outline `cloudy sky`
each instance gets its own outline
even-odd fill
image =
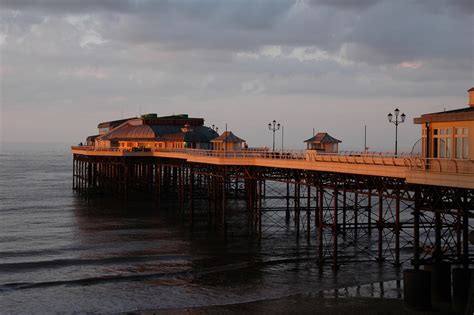
[[[267,128],[268,122],[275,119],[285,126],[285,147],[300,148],[313,131],[326,131],[343,141],[343,148],[351,150],[363,149],[364,124],[368,129],[368,145],[375,150],[393,150],[394,126],[388,123],[386,115],[397,106],[407,114],[408,120],[399,130],[401,148],[408,152],[419,137],[419,126],[413,124],[411,119],[423,113],[467,106],[467,89],[474,85],[473,49],[474,45],[474,0],[212,0],[0,0],[0,34],[1,142],[52,142],[79,143],[85,136],[96,133],[97,122],[153,112],[163,115],[183,113],[205,118],[208,125],[217,124],[222,131],[226,125],[252,146],[271,145],[271,133]]]

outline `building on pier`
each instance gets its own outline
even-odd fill
[[[113,129],[126,122],[130,120],[136,119],[136,117],[133,117],[129,118],[117,120],[104,122],[99,123],[98,127],[99,133],[98,135],[103,135]]]
[[[123,150],[146,149],[179,149],[184,148],[207,149],[211,149],[211,140],[219,136],[217,133],[209,127],[204,126],[204,119],[200,118],[189,118],[186,114],[159,117],[155,114],[147,114],[140,117],[101,123],[98,126],[100,135],[88,136],[86,143],[94,146],[98,148],[118,148]]]
[[[425,114],[420,117],[414,119],[414,124],[422,124],[422,156],[426,158],[451,159],[474,160],[474,87],[468,90],[469,98],[468,103],[468,107],[452,110],[440,112]]]
[[[223,134],[216,138],[212,140],[211,141],[212,145],[212,149],[217,150],[237,151],[242,149],[242,147],[245,142],[246,141],[238,137],[230,131],[225,131]]]
[[[311,138],[304,141],[307,145],[307,150],[313,150],[319,153],[338,153],[338,144],[342,142],[342,141],[335,138],[331,136],[325,132],[320,132]]]

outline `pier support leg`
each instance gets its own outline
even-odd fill
[[[72,186],[73,190],[76,190],[76,154],[73,154],[73,173]]]
[[[294,208],[294,217],[296,233],[296,239],[299,240],[300,234],[300,183],[296,181],[295,185]],[[295,180],[299,180],[298,178]]]
[[[289,178],[287,178],[286,189],[286,222],[289,223],[290,219],[290,187]]]
[[[339,267],[338,264],[338,191],[337,184],[334,188],[333,211],[333,223],[332,227],[333,243],[333,262],[332,267],[333,271],[337,271]]]
[[[343,237],[347,236],[346,235],[346,230],[347,212],[347,192],[345,188],[344,188],[343,192],[343,196],[342,215],[342,229]]]
[[[323,249],[324,241],[324,213],[323,209],[324,203],[324,189],[322,185],[318,188],[319,195],[318,200],[319,204],[318,219],[319,219],[318,226],[318,261],[321,271],[323,266],[324,260],[324,247]]]
[[[378,255],[377,259],[380,263],[384,261],[383,252],[383,233],[384,225],[383,204],[384,200],[383,197],[383,193],[380,189],[378,192],[379,196],[378,197],[378,219],[377,223],[378,235]]]
[[[227,224],[226,220],[227,212],[226,214],[227,208],[226,210],[227,204],[226,183],[227,176],[225,167],[224,167],[222,179],[221,178],[222,182],[221,189],[222,189],[221,194],[221,199],[222,197],[221,204],[221,220],[222,236],[225,240],[227,236]]]
[[[193,227],[194,223],[194,180],[195,178],[193,169],[191,167],[190,171],[189,180],[189,219],[191,227]]]
[[[306,220],[307,224],[306,231],[307,241],[309,244],[311,237],[311,187],[308,182],[307,185],[307,196],[306,215]]]
[[[258,239],[261,240],[262,236],[262,213],[263,215],[262,208],[262,204],[264,189],[264,183],[261,179],[259,182],[258,201],[258,212],[257,216],[258,220]]]
[[[370,188],[369,189],[367,198],[367,226],[369,238],[371,236],[372,232],[372,192]]]
[[[358,194],[356,191],[354,194],[354,225],[353,236],[355,241],[357,241],[358,237],[358,230],[359,226],[358,225],[358,215],[359,203]]]
[[[396,198],[395,202],[396,202],[395,208],[396,206],[395,213],[395,262],[395,266],[400,267],[400,233],[401,229],[400,218],[400,190],[398,187],[396,190]]]

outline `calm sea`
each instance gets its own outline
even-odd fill
[[[389,264],[381,267],[374,263],[348,263],[335,276],[329,267],[320,273],[315,262],[316,253],[315,244],[296,243],[293,236],[281,236],[256,242],[243,238],[231,238],[226,242],[204,225],[199,225],[192,230],[174,215],[176,206],[171,203],[159,209],[151,202],[122,202],[107,198],[84,199],[72,191],[72,160],[67,145],[21,145],[2,144],[0,155],[0,313],[101,312],[122,312],[148,309],[177,308],[236,303],[282,297],[299,293],[311,293],[396,279],[399,275]]]

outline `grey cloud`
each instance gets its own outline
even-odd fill
[[[459,12],[463,14],[470,15],[474,14],[474,1],[470,0],[422,0],[424,5],[431,10],[438,11],[445,11],[448,9],[455,9]]]
[[[341,106],[338,110],[345,111],[349,99],[355,104],[371,99],[373,104],[386,103],[388,97],[397,100],[413,98],[412,104],[427,103],[426,94],[435,99],[460,94],[459,102],[447,105],[463,106],[466,90],[472,83],[472,17],[465,13],[470,11],[468,2],[441,0],[400,1],[382,0],[348,1],[310,0],[226,1],[145,1],[24,1],[1,0],[1,32],[7,36],[1,45],[2,105],[13,125],[15,115],[39,113],[45,108],[56,115],[51,120],[69,115],[81,116],[87,114],[91,126],[96,126],[96,112],[101,110],[104,120],[120,112],[120,107],[142,104],[151,110],[166,113],[177,109],[207,115],[217,122],[229,118],[234,107],[225,105],[241,102],[262,117],[273,111],[275,100],[292,104],[292,113],[280,106],[281,114],[298,116],[306,112],[305,124],[312,124],[318,113],[336,113],[329,100],[337,98]],[[308,54],[322,51],[328,58],[300,59],[288,56],[295,48],[307,50]],[[104,40],[95,44],[81,46],[81,40],[91,32]],[[262,52],[273,44],[283,52],[273,56]],[[420,67],[413,69],[396,66],[401,62],[419,63]],[[333,56],[339,56],[348,63],[340,62]]]
[[[365,9],[374,5],[377,3],[383,1],[381,0],[310,0],[309,2],[315,6],[322,5],[346,9],[361,10]]]
[[[353,44],[350,51],[351,55],[355,58],[366,62],[393,63],[423,59],[456,58],[468,60],[472,57],[472,48],[471,43],[473,36],[472,22],[468,18],[457,19],[447,14],[437,14],[423,13],[423,6],[406,8],[397,1],[383,6],[379,6],[366,13],[364,19],[360,19],[356,25],[344,40]]]
[[[132,15],[153,19],[166,18],[177,18],[200,19],[203,23],[209,18],[219,21],[221,25],[237,25],[243,27],[257,28],[268,27],[273,20],[293,6],[295,0],[253,0],[231,1],[207,0],[202,1],[158,0],[42,0],[0,0],[0,7],[11,10],[29,11],[40,12],[44,14],[91,14],[112,13]]]
[[[472,21],[468,18],[455,18],[446,10],[453,5],[467,7],[469,3],[462,0],[435,0],[434,10],[425,10],[431,6],[427,0],[417,2],[373,0],[352,1],[344,0],[313,0],[310,7],[304,7],[305,2],[283,0],[271,1],[246,0],[225,2],[216,0],[196,1],[134,1],[130,0],[72,1],[51,1],[3,0],[2,4],[8,8],[21,8],[31,15],[35,9],[43,10],[44,14],[62,12],[90,13],[99,23],[98,32],[106,39],[125,43],[158,45],[161,49],[186,50],[254,51],[265,45],[298,46],[313,46],[334,53],[345,47],[348,57],[356,61],[384,63],[394,63],[421,58],[439,58],[450,56],[466,59],[472,53],[467,38],[472,37]],[[357,13],[346,9],[357,9]]]
[[[97,10],[101,10],[121,12],[125,12],[134,8],[134,1],[124,0],[83,0],[79,1],[75,0],[0,0],[0,6],[6,9],[15,10],[29,10],[38,12],[54,14],[61,13],[91,13]]]
[[[460,9],[464,12],[466,13],[473,14],[474,12],[474,1],[470,0],[450,0],[452,1],[448,1],[448,3],[459,8]]]

